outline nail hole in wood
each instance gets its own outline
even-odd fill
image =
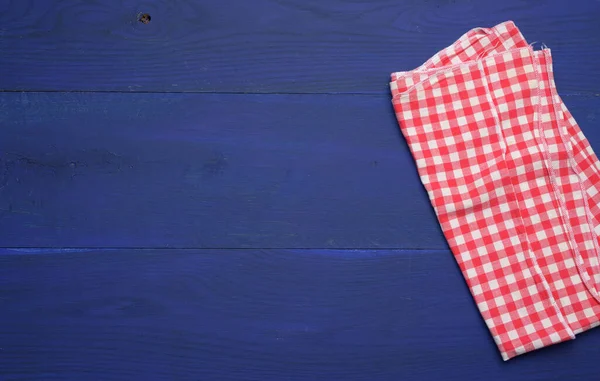
[[[139,16],[138,21],[145,24],[149,24],[151,20],[151,16],[147,13],[144,13]]]

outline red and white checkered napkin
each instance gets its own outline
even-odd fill
[[[391,87],[395,112],[443,231],[481,313],[499,349],[504,360],[548,345],[575,338],[575,334],[600,325],[600,163],[575,121],[558,95],[553,77],[550,49],[533,51],[512,21],[491,28],[477,28],[470,31],[415,70],[392,74]]]

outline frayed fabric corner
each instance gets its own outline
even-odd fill
[[[589,143],[558,94],[553,75],[551,49],[533,50],[514,23],[508,21],[490,28],[474,28],[415,70],[392,73],[390,85],[394,110],[401,129],[415,161],[421,181],[427,191],[438,220],[481,314],[504,360],[547,346],[575,338],[575,335],[600,324],[600,164]]]

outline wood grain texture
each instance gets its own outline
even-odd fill
[[[598,375],[593,365],[600,354],[600,329],[581,334],[576,341],[546,348],[503,363],[481,319],[449,251],[273,250],[67,250],[0,250],[0,377],[4,380],[192,380],[217,381],[342,380],[348,381],[447,380],[476,379],[485,373],[486,380],[591,380]]]
[[[4,110],[0,131],[0,239],[3,246],[197,247],[446,247],[409,152],[395,122],[389,97],[312,95],[104,94],[0,93],[0,110]]]
[[[0,240],[4,247],[189,247],[207,248],[240,247],[269,248],[448,248],[417,174],[414,162],[399,131],[387,96],[323,95],[96,94],[0,93]],[[595,128],[600,97],[567,97],[567,103],[594,147],[600,147],[600,131]]]
[[[559,88],[566,93],[600,93],[600,76],[597,65],[600,48],[600,2],[592,0],[553,1],[498,0],[353,0],[306,1],[288,0],[231,0],[227,1],[165,0],[0,0],[0,73],[2,90],[87,91],[236,92],[334,93],[343,92],[388,94],[389,72],[414,68],[474,26],[490,26],[512,18],[530,41],[544,42],[553,49]],[[141,11],[152,15],[151,22],[145,25],[136,20]]]

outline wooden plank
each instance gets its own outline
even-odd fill
[[[376,380],[465,380],[484,373],[487,380],[540,380],[593,379],[598,373],[594,362],[600,354],[600,330],[591,330],[573,342],[556,345],[503,363],[449,251],[273,250],[85,250],[78,251],[2,250],[0,254],[0,378],[7,380],[80,380],[84,379],[121,380],[141,379],[214,380],[325,380],[369,381]]]
[[[440,0],[421,1],[369,0],[342,1],[258,0],[203,1],[193,0],[164,1],[160,0],[131,1],[111,0],[98,1],[80,0],[0,0],[0,66],[1,88],[5,90],[58,90],[208,92],[319,92],[388,93],[387,84],[390,72],[412,69],[470,29],[479,26],[490,26],[513,18],[530,42],[544,42],[553,49],[559,88],[570,93],[598,93],[600,78],[596,63],[600,60],[600,2],[585,0],[554,2],[511,0],[502,1]],[[142,11],[151,15],[151,22],[145,25],[136,20]]]
[[[409,152],[399,131],[387,96],[325,95],[113,94],[2,93],[0,97],[0,241],[3,247],[186,247],[215,248],[229,247],[280,248],[447,248]],[[566,101],[594,147],[600,147],[600,130],[595,129],[600,101],[597,97],[568,97]]]
[[[396,125],[389,97],[357,96],[158,94],[112,94],[0,93],[2,116],[0,132],[0,241],[3,246],[130,247],[441,247],[445,244],[405,143]]]

